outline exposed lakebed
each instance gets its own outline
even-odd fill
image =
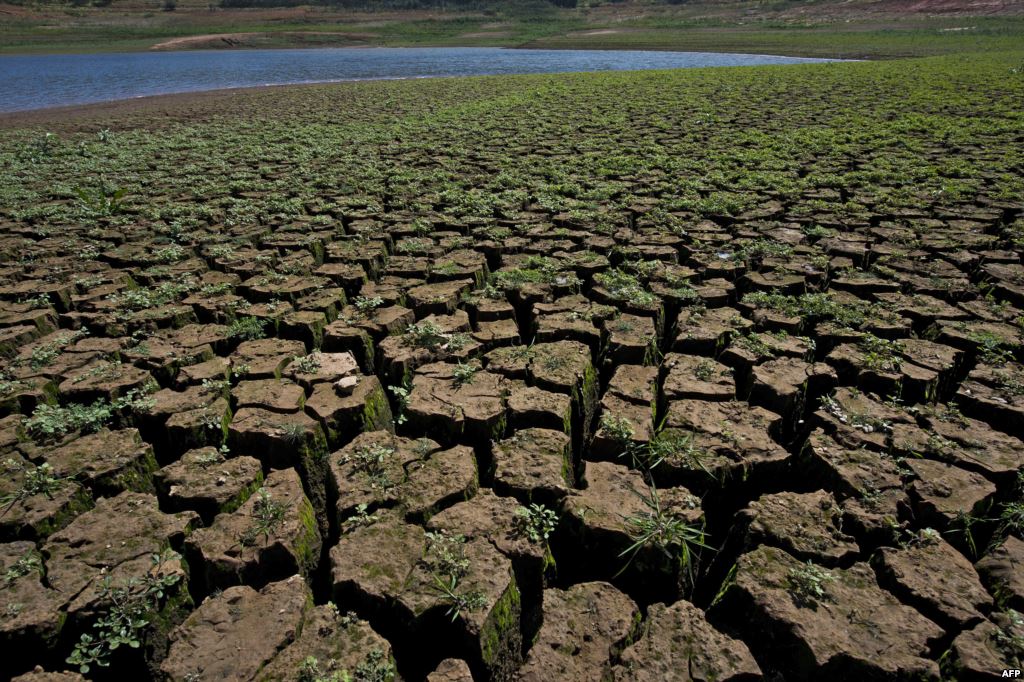
[[[21,55],[0,58],[0,111],[18,111],[163,94],[255,86],[355,80],[625,70],[666,69],[721,66],[745,66],[826,61],[782,56],[688,52],[577,50],[520,50],[496,48],[342,48],[334,49],[297,49],[37,55]]]

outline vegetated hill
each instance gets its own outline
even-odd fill
[[[1018,0],[220,0],[223,6],[268,6],[327,5],[362,10],[405,10],[426,9],[448,11],[502,10],[506,11],[542,9],[546,6],[565,8],[606,8],[637,9],[664,6],[677,7],[699,16],[704,12],[710,17],[736,14],[784,18],[822,14],[827,16],[900,15],[977,15],[1024,14],[1024,4]]]

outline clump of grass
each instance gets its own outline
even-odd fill
[[[618,555],[627,558],[626,564],[620,569],[619,574],[626,570],[638,554],[645,548],[655,548],[680,568],[687,576],[692,586],[695,576],[695,571],[700,551],[712,548],[705,543],[706,537],[703,527],[689,523],[686,519],[663,506],[657,488],[652,485],[646,494],[637,493],[646,507],[645,511],[624,518],[626,529],[632,543]]]

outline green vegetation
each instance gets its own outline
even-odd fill
[[[264,338],[266,335],[265,329],[266,325],[266,320],[252,317],[245,317],[232,322],[228,330],[228,337],[244,340],[254,340]]]
[[[454,623],[463,612],[480,610],[487,606],[486,596],[478,590],[461,590],[461,583],[470,571],[470,561],[465,552],[466,537],[459,535],[453,535],[442,531],[426,533],[428,542],[425,560],[428,566],[433,583],[433,587],[443,602],[447,603],[447,614]]]
[[[145,631],[161,606],[168,589],[177,585],[181,578],[180,571],[164,569],[169,562],[175,562],[181,557],[170,550],[152,557],[152,567],[146,574],[115,583],[110,576],[102,577],[100,585],[100,602],[105,605],[105,611],[92,623],[93,634],[83,633],[66,662],[79,667],[80,673],[87,673],[94,667],[109,667],[111,657],[118,648],[125,646],[136,649],[141,646]]]
[[[282,503],[272,499],[271,493],[263,486],[256,491],[257,497],[252,508],[250,523],[239,537],[239,542],[244,546],[253,546],[261,541],[266,542],[284,520],[286,509]]]
[[[790,569],[787,575],[787,586],[788,590],[798,604],[807,607],[812,607],[819,602],[830,599],[825,585],[835,581],[835,575],[809,561],[798,568]]]
[[[99,398],[90,405],[72,403],[65,406],[54,406],[44,403],[37,406],[30,417],[26,418],[23,423],[27,432],[32,439],[39,443],[56,441],[75,431],[94,432],[107,425],[120,415],[146,411],[152,408],[152,399],[147,397],[145,390],[135,389],[111,402]]]
[[[652,485],[648,493],[639,495],[646,509],[643,513],[625,517],[624,521],[632,543],[620,553],[620,557],[628,557],[627,563],[621,568],[623,572],[644,548],[654,548],[679,567],[692,583],[696,572],[696,565],[702,549],[712,549],[705,542],[705,533],[702,525],[691,524],[674,510],[665,507],[662,503],[657,489]]]
[[[356,472],[365,476],[374,490],[384,491],[397,484],[390,479],[388,471],[389,465],[396,452],[394,448],[377,443],[370,445],[360,445],[341,457],[340,462],[344,464],[351,464]]]
[[[22,482],[18,489],[0,496],[0,514],[6,513],[8,509],[22,501],[38,495],[43,495],[50,497],[64,485],[68,482],[53,473],[52,466],[48,463],[43,463],[38,466],[9,458],[4,461],[4,470],[9,477],[18,474],[22,475]]]
[[[547,508],[544,504],[532,503],[528,506],[522,506],[516,509],[514,522],[517,534],[536,544],[546,544],[551,534],[557,526],[559,518],[557,511]]]

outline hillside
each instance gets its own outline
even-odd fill
[[[94,0],[71,3],[0,4],[0,53],[119,51],[159,49],[215,49],[345,46],[496,46],[517,47],[731,51],[853,58],[913,56],[977,50],[1012,49],[1024,28],[1024,3],[1008,0],[819,0],[810,2],[739,0],[635,0],[613,3],[581,0],[322,0],[310,4],[307,0]]]

